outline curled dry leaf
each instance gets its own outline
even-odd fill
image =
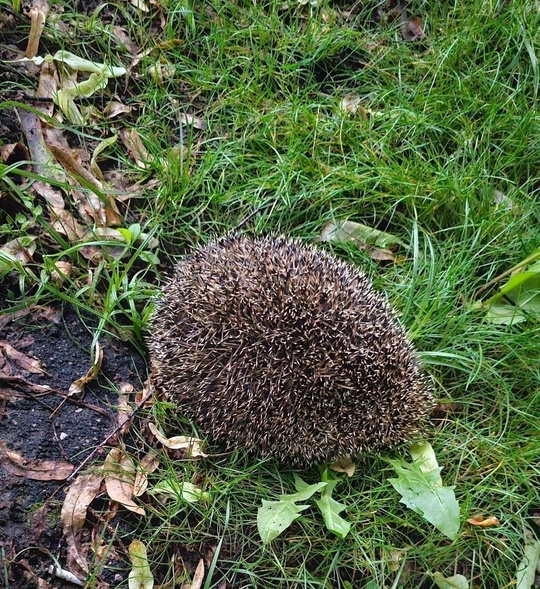
[[[138,167],[142,169],[148,169],[148,163],[154,159],[146,149],[136,129],[132,128],[133,129],[122,129],[119,133],[120,138]]]
[[[362,101],[361,97],[355,94],[348,94],[341,99],[340,107],[342,111],[349,115],[354,115],[359,114],[362,118],[367,120],[368,114],[366,110],[362,105]]]
[[[480,515],[468,519],[467,522],[471,525],[479,527],[490,527],[495,526],[501,524],[498,518],[494,516],[490,516],[486,518]]]
[[[74,470],[74,466],[70,463],[62,461],[40,460],[25,458],[20,454],[9,449],[4,441],[0,440],[0,465],[10,474],[33,480],[47,481],[60,480],[64,480],[68,478]]]
[[[30,23],[31,23],[27,46],[25,53],[26,58],[32,58],[37,55],[41,36],[45,25],[47,12],[49,7],[46,0],[35,0],[32,4],[32,6],[29,11]]]
[[[202,440],[187,436],[175,436],[168,438],[163,435],[155,424],[149,422],[148,426],[150,430],[162,445],[168,448],[178,450],[178,449],[187,451],[190,457],[207,457],[208,455],[201,451]]]
[[[330,469],[336,472],[345,473],[350,477],[354,476],[355,470],[355,464],[350,457],[344,457],[339,460],[331,465],[330,464]]]
[[[71,385],[68,391],[68,397],[78,393],[82,392],[85,384],[95,379],[100,369],[103,357],[103,349],[99,343],[96,343],[94,355],[94,361],[92,366],[89,370],[86,375],[74,381]]]
[[[410,42],[416,42],[425,39],[426,35],[423,29],[423,23],[420,17],[413,16],[411,18],[402,20],[401,29],[401,33],[404,40]]]
[[[131,511],[140,515],[145,515],[145,509],[133,502],[135,478],[135,467],[132,458],[125,454],[118,448],[113,448],[105,459],[104,468],[106,492],[112,500],[119,503]]]
[[[84,576],[88,571],[88,564],[85,552],[80,541],[80,534],[86,520],[87,509],[99,492],[104,475],[100,472],[80,474],[68,489],[62,508],[60,517],[63,528],[63,533],[67,543],[67,561],[68,569],[78,577]]]

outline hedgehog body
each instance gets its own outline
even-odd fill
[[[311,465],[396,445],[414,438],[432,406],[433,399],[407,334],[383,295],[374,290],[365,274],[319,249],[292,240],[272,237],[253,239],[240,236],[230,236],[199,248],[179,262],[172,278],[165,286],[152,317],[149,344],[157,380],[162,389],[177,403],[180,412],[198,424],[200,430],[229,449],[242,447],[293,465]]]

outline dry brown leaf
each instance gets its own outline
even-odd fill
[[[55,588],[44,579],[38,576],[34,571],[30,563],[27,559],[21,559],[15,562],[25,569],[23,572],[25,578],[30,581],[32,586],[37,587],[37,589],[53,589]]]
[[[114,118],[122,114],[128,113],[132,111],[132,108],[117,101],[110,101],[106,106],[104,110],[104,114],[110,119]]]
[[[19,262],[24,265],[33,261],[33,254],[35,253],[36,247],[35,240],[36,242],[37,237],[24,236],[26,237],[22,237],[16,238],[6,243],[0,247],[0,251],[9,257]]]
[[[194,574],[191,585],[191,589],[200,589],[204,580],[205,572],[205,568],[203,559],[200,559]]]
[[[356,464],[352,461],[350,457],[344,457],[334,463],[330,467],[332,471],[346,473],[350,477],[354,476]]]
[[[0,439],[0,465],[10,474],[33,480],[47,481],[67,479],[74,470],[74,466],[67,462],[60,461],[40,460],[25,458],[17,452],[8,449],[4,441]]]
[[[70,396],[82,392],[85,384],[95,379],[100,369],[103,358],[103,348],[97,341],[96,343],[94,354],[94,360],[92,366],[84,376],[76,380],[71,384],[67,394]]]
[[[34,0],[28,14],[30,21],[30,29],[27,46],[25,53],[26,58],[30,59],[36,56],[38,52],[41,35],[45,25],[46,17],[49,8],[48,3],[44,0]]]
[[[136,44],[129,36],[126,30],[119,26],[113,26],[112,31],[114,36],[118,38],[121,43],[128,51],[131,56],[135,56],[140,52],[140,48]]]
[[[486,518],[480,515],[468,519],[466,522],[474,526],[485,528],[486,527],[490,527],[495,526],[501,524],[498,518],[494,516],[490,516]]]
[[[67,543],[67,564],[70,571],[78,577],[84,576],[88,571],[88,564],[85,551],[80,542],[80,533],[86,520],[87,509],[100,490],[103,478],[103,472],[94,472],[79,475],[68,489],[61,511],[61,521],[63,528],[63,533]]]
[[[30,373],[37,374],[43,374],[44,370],[41,368],[39,359],[32,358],[17,350],[9,344],[5,342],[0,342],[0,353],[4,355],[8,360],[12,362],[20,368]]]
[[[66,237],[70,243],[81,241],[87,234],[86,228],[81,225],[69,211],[65,210],[51,212],[52,228],[59,233],[66,236]]]
[[[30,155],[26,147],[23,143],[19,142],[17,143],[13,143],[0,146],[0,161],[7,164],[14,163],[15,161],[28,160],[30,159]]]
[[[157,454],[154,450],[150,450],[143,458],[137,467],[135,477],[133,495],[137,497],[141,496],[146,490],[148,485],[147,474],[154,472],[159,465],[159,459]]]
[[[348,94],[342,99],[340,104],[341,110],[350,115],[359,114],[362,118],[367,120],[368,116],[366,109],[362,105],[362,99],[359,95],[353,94]]]
[[[419,17],[414,16],[410,18],[402,20],[401,29],[401,35],[405,41],[414,42],[420,41],[425,39],[426,35],[423,29],[423,20]]]
[[[112,500],[119,503],[131,511],[141,515],[145,515],[145,510],[134,502],[132,498],[134,493],[135,469],[132,459],[118,448],[113,448],[105,459],[104,466],[105,482],[107,493]]]
[[[122,129],[119,131],[119,135],[126,148],[138,167],[142,169],[148,169],[148,164],[146,163],[155,159],[149,154],[144,145],[137,130],[133,128],[131,129]]]
[[[61,261],[61,260],[54,263],[54,266],[51,272],[51,279],[54,283],[58,284],[62,284],[66,279],[70,277],[72,269],[72,264],[67,261]]]
[[[149,422],[148,426],[150,430],[161,444],[168,448],[176,450],[186,450],[191,457],[207,457],[208,455],[201,451],[202,440],[187,436],[175,436],[168,438],[163,435],[155,424]]]
[[[207,129],[207,125],[205,121],[199,117],[189,113],[181,113],[179,117],[181,124],[193,126],[196,129],[203,131]]]

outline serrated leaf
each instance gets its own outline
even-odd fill
[[[327,529],[341,538],[345,538],[350,530],[351,524],[338,515],[347,508],[347,506],[334,500],[332,496],[333,491],[336,485],[340,481],[334,480],[328,483],[321,493],[321,499],[315,499],[315,502],[319,508],[323,516]]]
[[[276,538],[286,529],[301,515],[299,514],[310,506],[308,505],[298,505],[291,501],[270,501],[262,500],[263,505],[258,509],[257,522],[257,526],[259,534],[264,544],[266,544]]]
[[[460,574],[445,578],[441,573],[435,572],[433,576],[433,580],[439,589],[469,589],[469,582],[467,578]]]
[[[423,472],[417,463],[409,464],[401,461],[389,460],[399,477],[388,480],[402,497],[400,501],[431,523],[446,536],[452,540],[456,538],[460,525],[460,515],[459,506],[452,487],[440,486],[440,467],[428,472]]]

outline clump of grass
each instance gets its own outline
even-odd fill
[[[420,45],[402,42],[397,23],[375,24],[368,9],[345,16],[336,3],[322,2],[316,7],[294,3],[225,3],[212,0],[191,5],[190,18],[176,2],[162,3],[165,25],[162,30],[151,17],[130,8],[120,10],[123,26],[145,53],[130,84],[128,100],[135,109],[130,121],[155,161],[142,174],[119,147],[114,164],[135,177],[147,174],[160,181],[126,214],[160,239],[159,267],[141,263],[141,250],[131,243],[128,258],[107,257],[95,271],[95,283],[82,285],[80,279],[35,288],[42,266],[65,257],[85,263],[74,246],[57,239],[52,248],[44,225],[38,246],[44,265],[17,267],[25,297],[12,293],[12,308],[42,300],[62,301],[102,317],[101,329],[129,329],[139,343],[153,295],[176,255],[189,251],[191,244],[228,232],[249,218],[243,230],[252,233],[281,233],[313,240],[328,221],[349,219],[395,233],[409,246],[403,263],[381,266],[356,247],[334,246],[334,253],[363,266],[400,312],[435,383],[436,396],[452,406],[426,431],[444,468],[445,484],[455,485],[464,521],[474,515],[496,515],[501,525],[484,529],[464,524],[457,540],[449,542],[402,505],[387,480],[393,472],[379,456],[365,456],[356,476],[339,484],[340,499],[350,506],[344,516],[353,524],[350,535],[341,541],[330,535],[310,510],[278,540],[263,548],[256,532],[255,517],[260,501],[294,489],[291,470],[271,462],[257,463],[239,453],[194,463],[172,461],[165,456],[156,480],[168,476],[200,481],[211,494],[210,502],[186,509],[176,504],[152,505],[152,518],[138,523],[137,536],[148,545],[154,569],[164,583],[175,576],[170,558],[219,549],[212,587],[225,578],[229,587],[432,587],[431,573],[463,573],[478,588],[493,589],[512,585],[523,551],[525,530],[533,529],[533,512],[539,508],[538,426],[540,365],[536,341],[540,330],[537,316],[515,327],[493,326],[471,304],[475,291],[538,247],[540,142],[540,121],[533,108],[538,98],[539,13],[525,0],[509,3],[467,1],[433,6],[412,3],[423,19],[427,37]],[[111,39],[111,25],[99,11],[90,16],[76,15],[80,53],[103,60],[127,59]],[[21,218],[3,217],[3,233],[24,236],[29,231]],[[353,115],[342,111],[342,99],[355,94],[363,108]],[[183,122],[185,113],[199,117],[207,126],[203,132]],[[68,40],[56,31],[48,42],[68,48]],[[170,430],[183,428],[170,410],[165,416]],[[155,78],[156,66],[170,66],[166,77]],[[18,200],[21,190],[8,183],[5,189]],[[316,479],[317,470],[302,475]]]

